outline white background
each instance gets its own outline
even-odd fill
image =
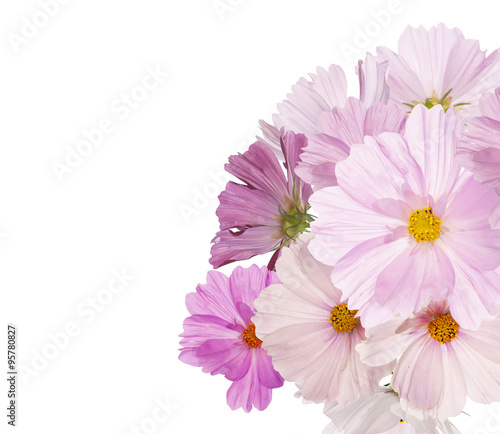
[[[18,325],[19,364],[32,371],[19,378],[18,427],[11,430],[2,414],[0,432],[68,434],[126,434],[141,426],[139,433],[320,433],[327,421],[318,405],[304,405],[293,397],[294,384],[276,391],[267,412],[231,412],[224,399],[229,382],[178,362],[179,337],[186,314],[183,297],[207,277],[210,241],[217,229],[216,197],[223,183],[223,166],[229,155],[245,149],[257,132],[257,119],[270,119],[276,105],[300,76],[333,63],[340,64],[350,76],[350,95],[359,94],[354,69],[358,55],[346,56],[341,44],[357,45],[361,52],[383,44],[395,49],[398,36],[408,24],[432,26],[440,22],[461,28],[467,37],[481,40],[481,47],[490,51],[500,46],[497,1],[402,0],[383,25],[373,24],[375,14],[390,7],[390,0],[341,2],[330,0],[223,0],[218,3],[235,5],[217,12],[212,0],[68,0],[45,22],[40,4],[34,0],[3,1],[0,10],[0,99],[0,258],[2,379],[6,373],[6,330],[8,321]],[[97,128],[107,118],[115,129],[58,180],[53,163],[65,164],[68,151],[84,139],[83,131]],[[499,412],[472,405],[461,426],[466,433],[500,432]],[[121,292],[110,296],[105,289],[116,271],[135,276]],[[169,73],[155,88],[145,92],[138,88],[152,68]],[[127,112],[120,98],[129,93],[143,100]],[[169,416],[151,426],[151,416],[163,414],[157,400],[168,403]],[[357,29],[372,34],[365,40],[355,39]],[[7,382],[1,381],[0,394],[6,404]],[[27,20],[45,25],[29,32]],[[68,327],[79,334],[65,338]],[[59,350],[50,342],[59,338]]]

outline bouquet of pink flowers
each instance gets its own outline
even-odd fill
[[[231,381],[226,400],[232,409],[263,410],[269,405],[273,389],[282,386],[285,380],[297,383],[300,397],[322,405],[331,422],[323,433],[459,433],[447,419],[461,414],[468,397],[479,404],[500,401],[500,160],[500,50],[487,56],[475,40],[465,39],[460,31],[440,25],[429,29],[408,27],[399,40],[398,53],[382,47],[358,63],[360,98],[348,96],[344,71],[335,64],[299,80],[278,108],[271,124],[261,121],[262,136],[243,153],[230,157],[225,169],[240,181],[229,183],[219,197],[218,215],[220,227],[213,240],[210,263],[214,268],[269,253],[268,266],[236,267],[229,277],[218,271],[208,271],[207,282],[186,296],[186,304],[190,314],[183,326],[180,360],[213,375],[221,374]]]

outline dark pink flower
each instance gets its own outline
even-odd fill
[[[180,360],[193,366],[202,367],[203,372],[214,374],[222,374],[233,383],[227,393],[227,401],[232,410],[242,408],[247,413],[254,407],[262,411],[271,403],[272,389],[283,386],[284,380],[272,366],[271,358],[261,346],[261,341],[255,336],[255,327],[251,320],[255,312],[252,304],[261,291],[269,285],[279,283],[275,273],[255,265],[248,268],[237,267],[229,278],[220,272],[210,271],[207,277],[207,283],[198,285],[196,292],[188,294],[186,298],[186,305],[191,316],[184,321],[184,333],[182,333]]]
[[[307,214],[309,207],[307,202],[312,192],[312,188],[294,174],[303,148],[308,144],[305,135],[288,132],[282,136],[281,144],[285,160],[286,176],[274,152],[261,142],[253,143],[247,152],[230,157],[225,167],[227,171],[241,180],[244,184],[229,182],[219,197],[220,204],[217,210],[220,224],[220,230],[213,240],[210,263],[216,268],[235,261],[248,259],[256,255],[276,251],[268,268],[273,269],[280,249],[291,242],[301,233],[308,229],[313,217]]]

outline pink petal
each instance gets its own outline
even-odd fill
[[[414,252],[416,245],[409,243],[408,239],[402,239],[401,244],[406,243],[404,250],[386,266],[382,270],[378,276],[375,291],[375,300],[382,306],[388,305],[405,318],[418,311],[432,299],[445,299],[453,289],[455,282],[454,269],[448,257],[437,244],[428,244],[420,248],[417,253]]]
[[[263,142],[256,142],[243,154],[234,155],[229,157],[229,163],[225,165],[225,169],[230,173],[252,187],[267,193],[273,197],[279,203],[283,203],[283,196],[287,194],[287,181],[276,157],[270,149]]]
[[[285,130],[304,134],[309,137],[318,132],[317,128],[317,124],[319,116],[323,111],[328,111],[336,105],[343,105],[347,97],[347,84],[344,72],[339,66],[331,65],[328,72],[321,68],[317,68],[317,75],[311,73],[312,83],[302,78],[292,89],[292,93],[287,95],[287,99],[278,105],[279,114],[273,116],[273,121],[278,128],[285,127]]]
[[[209,271],[207,274],[207,283],[198,285],[195,293],[189,293],[186,297],[186,305],[191,315],[212,315],[223,319],[232,324],[235,318],[239,318],[238,312],[235,308],[229,285],[229,278],[222,273],[215,271]]]
[[[248,259],[256,255],[267,253],[278,247],[281,242],[281,238],[276,238],[275,235],[281,226],[262,226],[249,228],[241,232],[222,231],[218,232],[212,242],[214,243],[211,249],[211,253],[210,264],[217,268],[235,261]]]
[[[275,218],[279,213],[279,209],[280,203],[267,193],[249,187],[244,185],[228,182],[224,191],[220,194],[219,199],[220,204],[216,212],[219,219],[221,230],[251,226],[273,226],[277,224]]]
[[[439,105],[429,110],[422,105],[418,105],[412,111],[406,124],[406,137],[411,154],[415,158],[422,169],[425,179],[427,192],[437,201],[444,195],[449,195],[456,182],[461,169],[455,157],[460,135],[460,125],[458,119],[453,110],[448,110],[445,115],[443,108]]]
[[[427,334],[414,341],[402,355],[395,369],[392,384],[394,389],[400,396],[403,410],[409,411],[415,415],[437,417],[441,420],[458,415],[465,405],[466,397],[465,385],[461,369],[451,345],[439,343]]]
[[[254,366],[253,368],[249,370],[246,376],[240,380],[234,381],[228,390],[227,395],[227,402],[231,409],[234,410],[241,408],[246,412],[250,412],[253,407],[261,411],[266,409],[271,402],[272,390],[262,386],[259,381],[258,375]]]
[[[368,107],[379,101],[386,105],[389,98],[389,88],[385,80],[386,70],[389,62],[377,62],[375,57],[368,52],[364,62],[360,60],[358,63],[358,68],[357,72],[359,76],[360,94],[360,100]]]

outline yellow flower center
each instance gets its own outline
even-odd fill
[[[243,342],[247,344],[250,348],[256,348],[260,346],[262,342],[256,335],[255,332],[255,325],[252,323],[244,330],[243,335]]]
[[[441,343],[445,343],[450,342],[458,337],[458,333],[459,325],[448,312],[447,314],[441,314],[435,317],[433,321],[428,324],[428,331],[432,338],[436,340]]]
[[[356,310],[349,310],[346,303],[344,304],[335,306],[331,312],[329,321],[331,322],[335,330],[340,333],[348,332],[352,332],[356,328],[359,323],[359,318],[355,318],[355,316],[358,311]]]
[[[441,220],[433,215],[432,208],[430,207],[424,209],[416,210],[410,214],[408,230],[410,234],[414,237],[417,242],[430,241],[434,241],[439,237],[441,230]]]

